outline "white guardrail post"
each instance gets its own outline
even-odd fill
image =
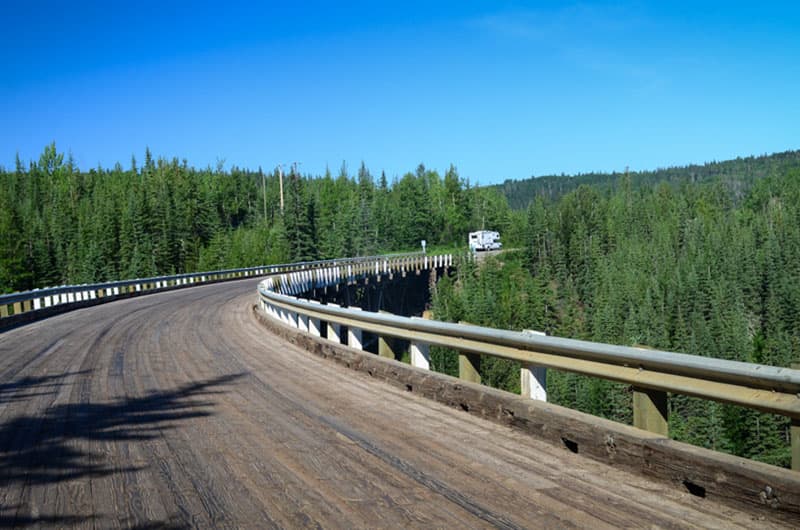
[[[410,358],[412,366],[428,370],[430,370],[430,345],[426,343],[418,341],[411,341],[410,346]],[[412,319],[419,319],[419,317],[412,317]]]
[[[363,343],[362,339],[363,337],[362,330],[348,325],[347,336],[348,346],[361,350],[363,350]],[[356,311],[361,311],[361,309],[357,307],[349,307],[348,309]]]
[[[522,367],[520,371],[521,377],[521,396],[540,401],[547,401],[546,378],[546,367],[538,366],[523,363]],[[545,336],[544,332],[529,330],[524,330],[523,332],[530,335]]]
[[[313,336],[317,337],[321,337],[321,319],[314,317],[309,317],[308,324],[309,329],[309,333]],[[314,300],[310,300],[310,302],[317,305],[322,305],[318,301]]]
[[[430,368],[430,360],[429,345],[426,343],[412,341],[410,347],[410,357],[412,366],[429,370]]]
[[[328,321],[327,324],[327,339],[338,344],[341,344],[341,325],[333,322]],[[337,304],[329,302],[327,305],[333,307],[341,307]]]

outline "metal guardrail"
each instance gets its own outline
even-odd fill
[[[800,370],[681,354],[530,334],[462,324],[454,324],[364,311],[295,298],[310,289],[331,285],[357,277],[452,266],[452,257],[412,253],[314,261],[182,274],[93,284],[64,286],[0,295],[0,319],[57,306],[67,309],[88,300],[113,299],[120,295],[140,294],[254,276],[270,276],[258,286],[261,306],[269,315],[295,327],[318,336],[322,335],[322,322],[327,325],[329,339],[360,348],[362,330],[381,336],[408,339],[411,343],[411,361],[416,366],[429,368],[429,345],[449,347],[475,356],[488,355],[522,362],[522,377],[539,367],[553,368],[630,384],[634,387],[634,425],[666,435],[667,426],[666,393],[681,394],[738,405],[792,418],[793,469],[800,469]],[[340,336],[338,326],[348,327],[348,339]]]
[[[293,271],[356,265],[377,260],[412,260],[422,253],[401,254],[298,262],[293,263],[189,273],[174,275],[132,279],[111,282],[61,286],[0,295],[0,319],[28,312],[87,301],[133,293],[154,292],[161,290],[248,277],[276,274]]]
[[[681,394],[751,408],[792,418],[793,425],[793,469],[800,469],[800,431],[794,432],[800,425],[800,370],[726,360],[672,352],[612,345],[462,324],[457,324],[365,311],[296,298],[310,285],[301,274],[292,273],[269,277],[259,285],[260,306],[268,315],[302,331],[321,337],[324,326],[330,340],[361,348],[361,331],[373,333],[381,337],[397,337],[411,341],[411,363],[429,369],[428,346],[434,345],[452,348],[473,356],[486,355],[522,362],[523,374],[542,366],[630,384],[634,391],[634,425],[667,436],[667,393]],[[339,326],[347,327],[349,339],[343,339]]]

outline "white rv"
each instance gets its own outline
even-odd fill
[[[482,231],[470,232],[468,240],[470,250],[473,252],[481,251],[498,250],[502,248],[499,232],[484,230],[480,230]]]

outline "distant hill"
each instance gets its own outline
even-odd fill
[[[719,162],[712,162],[701,165],[693,165],[630,173],[633,186],[648,186],[662,182],[674,184],[721,181],[735,188],[738,195],[746,192],[755,180],[766,176],[783,174],[788,170],[800,167],[800,149],[762,156],[741,158]],[[538,196],[554,200],[584,184],[612,190],[622,173],[612,173],[589,173],[572,176],[564,175],[554,175],[535,177],[522,180],[507,180],[502,184],[491,186],[500,190],[506,197],[511,209],[525,209],[532,200]]]

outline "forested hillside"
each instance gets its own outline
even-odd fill
[[[281,214],[278,174],[239,169],[193,168],[186,161],[154,159],[148,149],[140,166],[134,158],[126,170],[119,164],[112,169],[99,168],[82,171],[52,145],[46,147],[38,161],[25,164],[18,159],[14,171],[0,170],[0,293],[62,284],[90,282],[312,259],[363,255],[396,250],[419,250],[422,238],[432,245],[465,245],[467,231],[484,225],[510,231],[512,215],[498,190],[468,187],[452,166],[443,176],[420,165],[416,170],[390,182],[384,174],[375,179],[363,163],[354,175],[343,166],[337,175],[304,176],[291,172],[284,176],[285,208]]]
[[[538,196],[527,210],[525,250],[479,268],[463,263],[454,277],[440,281],[434,300],[435,318],[516,330],[529,329],[543,330],[553,335],[625,345],[636,345],[713,357],[782,366],[800,361],[800,171],[792,170],[780,175],[748,180],[748,191],[742,195],[729,183],[632,185],[633,176],[620,176],[613,186],[597,188],[584,185],[554,201]],[[670,434],[680,440],[781,465],[789,465],[789,422],[785,419],[735,407],[673,396],[670,403]],[[555,402],[630,424],[632,394],[627,386],[552,371],[548,374],[549,396]],[[489,360],[482,369],[485,382],[512,390],[519,389],[519,367],[510,362]],[[435,361],[444,369],[453,369],[453,355],[439,353]]]
[[[466,246],[466,232],[484,227],[501,231],[506,248],[519,248],[479,267],[465,260],[453,276],[441,279],[432,301],[436,318],[509,329],[539,329],[554,335],[783,366],[800,359],[800,152],[645,173],[549,178],[471,189],[452,166],[443,176],[422,166],[392,181],[382,174],[375,178],[363,163],[353,175],[343,166],[336,175],[308,176],[290,172],[284,177],[285,205],[281,212],[278,174],[232,168],[194,168],[177,160],[154,159],[148,150],[141,166],[133,159],[128,168],[82,170],[50,144],[37,161],[0,171],[0,293],[67,283],[79,283],[291,261],[417,249],[422,238],[432,245]],[[789,423],[781,417],[675,396],[670,401],[670,434],[677,439],[781,465],[789,462]],[[630,424],[632,396],[628,387],[551,370],[548,376],[549,396],[555,402]],[[518,392],[520,372],[513,363],[488,359],[481,366],[485,383]],[[458,369],[454,353],[439,350],[433,353],[433,367],[452,373]],[[514,211],[508,203],[529,206]]]
[[[630,173],[632,186],[636,188],[640,186],[648,187],[658,183],[669,183],[674,186],[715,182],[721,182],[730,187],[733,199],[741,199],[757,180],[769,176],[780,176],[793,169],[800,169],[800,150],[743,158],[726,161]],[[505,195],[511,208],[516,209],[525,209],[537,197],[555,200],[582,185],[589,185],[597,189],[612,190],[620,182],[619,178],[623,173],[589,173],[573,176],[557,175],[534,177],[523,180],[507,180],[502,184],[496,186]]]

